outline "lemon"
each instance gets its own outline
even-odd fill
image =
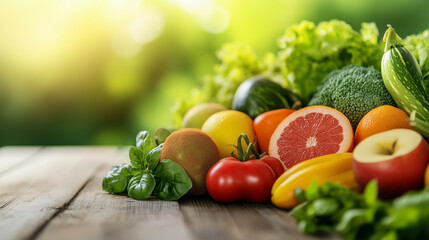
[[[247,135],[250,141],[253,142],[255,135],[253,130],[252,119],[245,113],[233,110],[227,110],[225,111],[217,112],[210,116],[204,123],[201,130],[210,136],[213,140],[217,146],[220,154],[220,158],[230,157],[232,152],[237,153],[236,148],[232,145],[237,145],[237,140],[239,136],[243,133]],[[247,146],[242,139],[242,144],[244,152],[247,148]]]

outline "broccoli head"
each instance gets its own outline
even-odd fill
[[[331,107],[340,111],[350,120],[353,129],[356,129],[359,122],[366,113],[375,108],[382,105],[388,105],[397,106],[386,88],[383,82],[381,73],[372,67],[359,67],[354,65],[350,65],[339,70],[331,71],[318,87],[316,92],[310,101],[308,105],[323,105]]]

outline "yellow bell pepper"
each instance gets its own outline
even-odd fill
[[[306,189],[315,178],[318,185],[321,185],[326,182],[336,182],[357,190],[358,186],[354,178],[352,163],[352,153],[337,153],[335,154],[330,154],[308,160],[300,163],[285,171],[277,180],[273,186],[272,191],[272,197],[271,199],[272,203],[278,207],[290,209],[299,204],[294,195],[295,188],[299,187]]]

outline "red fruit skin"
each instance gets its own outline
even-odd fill
[[[259,160],[262,161],[269,165],[275,173],[276,179],[286,171],[286,168],[283,162],[277,158],[266,155]]]
[[[242,201],[246,201],[256,203],[264,203],[269,201],[271,196],[271,189],[276,179],[275,174],[271,167],[262,161],[258,160],[250,160],[243,162],[231,157],[229,158],[225,158],[217,162],[208,172],[206,182],[208,192],[213,199],[220,202],[228,203]]]
[[[353,157],[353,169],[356,181],[362,189],[373,179],[377,179],[379,192],[380,197],[384,199],[391,199],[399,196],[411,190],[414,190],[422,188],[424,184],[424,176],[426,168],[428,164],[429,156],[429,147],[425,140],[422,138],[420,144],[412,151],[405,155],[398,156],[390,160],[379,162],[361,162]]]

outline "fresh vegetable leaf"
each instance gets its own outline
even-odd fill
[[[320,197],[319,188],[316,178],[314,178],[309,186],[306,191],[306,199],[310,201],[313,200],[314,200]]]
[[[221,48],[216,55],[220,63],[214,67],[214,74],[210,76],[206,76],[203,80],[203,87],[200,89],[195,89],[191,92],[191,96],[185,99],[177,101],[172,109],[175,127],[180,127],[184,115],[189,109],[198,104],[205,102],[214,102],[219,103],[227,108],[231,108],[234,95],[240,84],[247,79],[259,75],[269,77],[274,77],[275,80],[280,78],[279,82],[285,87],[280,75],[280,69],[277,65],[277,61],[272,59],[274,54],[271,53],[270,58],[266,64],[259,60],[250,45],[243,43],[226,43]],[[276,71],[276,76],[273,75]]]
[[[154,192],[155,195],[164,200],[177,200],[185,194],[191,189],[192,185],[191,180],[183,168],[178,164],[168,159],[163,159],[158,165],[154,172],[156,181],[156,186]]]
[[[140,200],[144,200],[150,197],[154,189],[156,184],[154,176],[151,173],[147,172],[142,172],[144,173],[139,173],[132,177],[129,182],[128,187],[128,196],[135,199]]]
[[[289,215],[297,219],[302,219],[306,218],[306,208],[309,203],[310,202],[303,202],[294,208],[290,211]],[[298,188],[296,189],[300,189],[302,188]]]
[[[300,202],[302,202],[306,201],[306,194],[305,190],[299,187],[297,188],[295,188],[294,193],[295,198]]]
[[[102,184],[102,189],[107,192],[111,193],[115,193],[117,194],[125,192],[127,189],[128,182],[129,180],[138,170],[128,163],[129,164],[114,165],[112,168],[106,175],[103,179]]]
[[[375,213],[372,209],[351,209],[346,211],[341,219],[341,220],[336,227],[336,230],[341,233],[345,233],[348,234],[352,233],[356,234],[360,226],[371,223],[373,222]]]
[[[161,144],[154,148],[146,154],[146,158],[147,164],[146,169],[149,170],[153,170],[156,168],[160,161],[160,157],[163,144],[162,142]]]
[[[175,131],[175,130],[171,128],[167,128],[161,127],[159,128],[157,128],[154,133],[154,138],[157,145],[161,145],[159,144],[164,143],[168,136]]]
[[[369,206],[375,206],[378,200],[377,198],[378,192],[378,185],[376,180],[372,180],[372,181],[368,183],[365,189],[364,194],[365,203]]]
[[[379,69],[382,52],[381,46],[377,43],[378,35],[378,29],[374,23],[363,23],[360,33],[353,30],[350,25],[342,21],[334,20],[316,23],[305,21],[287,28],[285,33],[280,41],[280,48],[279,59],[283,64],[282,72],[285,80],[292,84],[292,89],[302,97],[305,101],[309,100],[312,94],[316,91],[319,84],[327,75],[330,71],[352,64],[360,66],[368,66],[372,65]]]
[[[422,32],[421,33],[407,36],[404,40],[405,45],[415,56],[421,68],[422,72],[424,75],[429,72],[429,30],[426,30]]]
[[[149,151],[155,147],[156,147],[156,143],[154,137],[147,131],[142,131],[138,133],[136,139],[136,147],[142,149],[143,151],[143,155],[146,155]]]
[[[332,214],[339,209],[339,205],[337,201],[335,199],[327,198],[319,198],[321,199],[317,199],[312,203],[313,205],[314,211],[316,215],[320,216],[324,216]]]
[[[144,151],[140,148],[134,147],[130,147],[129,151],[129,155],[130,161],[133,166],[138,169],[142,169],[145,167],[146,163],[146,159],[144,153]]]
[[[290,215],[298,220],[298,226],[300,231],[307,234],[313,234],[322,231],[339,233],[344,239],[367,239],[371,240],[386,239],[427,239],[429,236],[429,228],[427,228],[427,222],[429,222],[429,215],[428,202],[429,188],[423,190],[418,192],[411,192],[391,202],[385,202],[377,200],[377,181],[372,181],[367,186],[363,194],[359,194],[346,187],[333,183],[326,183],[318,188],[319,197],[303,202],[291,211]],[[311,191],[316,192],[315,186]]]
[[[410,192],[398,198],[393,201],[393,207],[398,208],[406,206],[411,206],[428,207],[429,205],[429,188],[425,188],[424,190],[417,192]]]

